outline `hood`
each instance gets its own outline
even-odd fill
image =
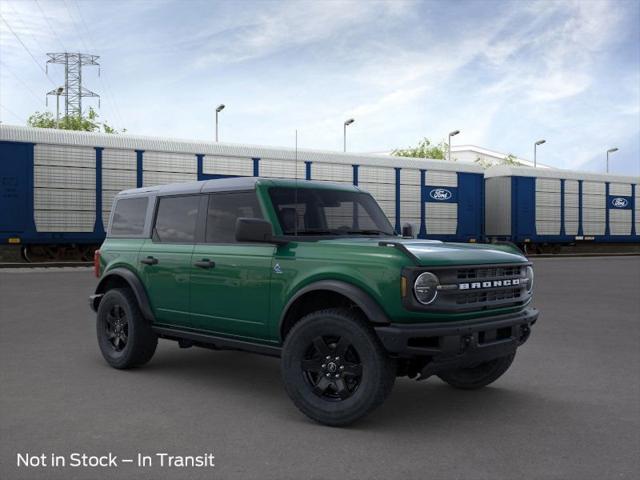
[[[483,244],[461,243],[449,243],[433,240],[404,239],[399,237],[376,237],[357,238],[356,237],[325,240],[321,243],[339,244],[345,246],[356,246],[377,247],[379,242],[392,242],[400,245],[407,249],[409,253],[415,257],[420,265],[431,266],[515,263],[521,263],[527,261],[526,257],[514,246],[506,244]],[[391,247],[378,247],[382,249]]]
[[[423,240],[411,240],[400,241],[417,259],[421,265],[448,265],[483,264],[520,263],[528,260],[515,246],[505,245],[483,244],[451,243]]]

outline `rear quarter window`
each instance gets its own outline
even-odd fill
[[[116,202],[109,232],[109,235],[122,236],[137,236],[143,234],[148,203],[148,197],[138,197],[136,198],[128,198],[118,199]]]

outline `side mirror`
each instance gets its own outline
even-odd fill
[[[236,219],[235,237],[238,242],[259,243],[268,243],[283,244],[289,242],[282,240],[284,239],[274,237],[271,223],[263,219],[251,218],[241,218]]]
[[[402,236],[405,237],[412,238],[414,237],[413,232],[413,228],[411,224],[409,223],[405,223],[402,227]]]

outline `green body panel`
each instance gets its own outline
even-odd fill
[[[192,327],[237,336],[256,338],[265,338],[269,314],[269,296],[273,257],[275,249],[274,245],[235,244],[213,245],[200,244],[195,246],[191,263],[205,259],[215,261],[215,268],[205,269],[192,266],[190,270],[191,286],[190,306]]]
[[[207,244],[187,245],[155,243],[150,239],[106,239],[101,249],[102,273],[117,267],[124,267],[136,272],[146,288],[157,323],[185,327],[277,344],[280,340],[280,324],[286,305],[302,288],[322,280],[339,280],[359,288],[373,299],[392,323],[414,323],[443,322],[486,317],[521,310],[525,307],[484,310],[461,313],[411,312],[403,307],[401,295],[401,274],[403,267],[416,266],[416,261],[399,248],[379,245],[382,240],[402,243],[415,257],[418,265],[427,267],[521,263],[527,260],[515,247],[505,245],[460,244],[376,236],[372,237],[344,237],[292,242],[277,246],[270,244]],[[291,186],[353,190],[352,186],[290,180],[259,180],[255,186],[265,219],[272,223],[276,236],[282,232],[267,194],[270,186]],[[215,262],[215,268],[203,269],[193,266],[194,262],[204,259]],[[140,260],[150,255],[158,259],[158,265],[143,265]]]

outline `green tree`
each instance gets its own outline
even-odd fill
[[[427,137],[420,141],[416,147],[410,147],[406,149],[396,149],[392,151],[392,155],[406,157],[424,158],[445,160],[447,157],[448,149],[448,145],[443,141],[437,144],[433,144]]]
[[[478,156],[474,162],[486,169],[493,166],[498,165],[520,166],[523,165],[522,163],[517,161],[517,157],[510,153],[502,159],[498,161],[494,161],[482,158]]]
[[[112,133],[116,134],[120,132],[106,123],[98,120],[99,115],[93,108],[89,108],[86,116],[65,116],[61,118],[58,126],[54,115],[50,112],[36,112],[28,118],[27,123],[30,127],[45,128],[55,128],[80,131]],[[126,129],[121,129],[122,133],[126,132]]]

